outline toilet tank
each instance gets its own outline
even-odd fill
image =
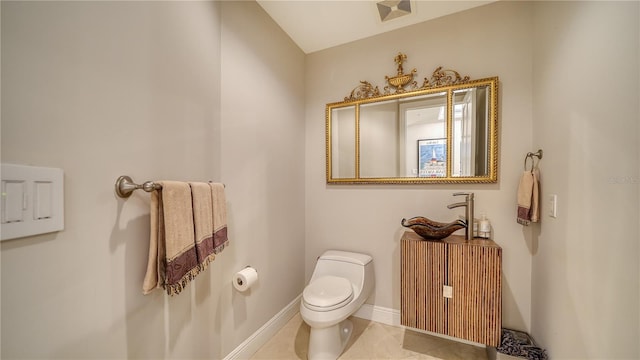
[[[311,280],[312,281],[316,278],[329,275],[337,276],[346,278],[351,281],[358,290],[362,289],[363,281],[365,274],[372,274],[373,270],[372,265],[372,257],[365,254],[333,250],[328,250],[318,258]]]

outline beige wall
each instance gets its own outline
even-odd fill
[[[445,205],[458,201],[451,194],[457,191],[473,191],[476,195],[476,215],[485,213],[492,223],[496,241],[504,248],[504,325],[528,330],[530,324],[531,230],[515,223],[515,194],[525,153],[532,150],[532,60],[530,4],[501,2],[326,50],[308,55],[306,69],[307,78],[306,183],[306,274],[309,278],[316,258],[324,249],[335,248],[364,252],[373,255],[376,275],[376,290],[369,302],[378,306],[400,309],[399,239],[404,230],[400,224],[401,218],[421,215],[444,221],[455,219],[463,210],[448,210]],[[405,69],[418,68],[418,80],[430,76],[436,67],[441,66],[457,70],[474,78],[500,76],[500,163],[498,184],[484,185],[388,185],[384,186],[330,185],[325,184],[324,109],[326,103],[339,101],[364,79],[383,88],[385,75],[393,75],[396,70],[393,58],[400,50],[408,55]]]
[[[234,201],[229,205],[233,216],[234,235],[238,240],[233,256],[237,262],[234,272],[250,264],[258,270],[260,281],[249,297],[231,292],[232,308],[221,307],[221,313],[231,311],[233,320],[222,324],[221,333],[230,330],[235,337],[233,342],[224,345],[225,353],[232,350],[277,313],[302,293],[304,286],[304,156],[304,55],[255,2],[222,2],[222,120],[221,159],[222,179],[229,184],[227,193]]]
[[[303,149],[303,54],[255,3],[165,2],[2,2],[2,162],[57,167],[65,170],[65,231],[1,243],[2,301],[2,358],[222,358],[301,293],[305,260],[300,255],[304,247],[303,157],[290,149]],[[178,297],[168,298],[160,290],[145,297],[140,291],[148,252],[149,194],[137,192],[126,201],[114,196],[114,180],[125,173],[138,182],[159,179],[223,181],[227,186],[231,246]],[[236,293],[231,286],[231,274],[249,264],[258,269],[261,280],[248,296]]]
[[[640,8],[638,2],[613,3],[609,2],[541,2],[534,5],[534,145],[544,149],[545,154],[540,166],[543,177],[542,197],[558,194],[558,218],[546,218],[535,234],[532,279],[532,331],[538,341],[547,346],[554,359],[636,359],[640,357],[639,278],[640,223],[638,219],[640,179],[639,137],[640,113],[638,102],[640,95],[639,67],[640,61]]]

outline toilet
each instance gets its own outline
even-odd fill
[[[372,257],[368,255],[346,251],[328,250],[319,257],[309,283],[304,289],[300,307],[301,318],[310,326],[310,334],[308,354],[308,359],[337,359],[344,349],[351,335],[353,326],[348,317],[354,314],[371,294],[374,287],[374,275]]]

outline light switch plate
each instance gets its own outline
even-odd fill
[[[63,173],[62,169],[9,164],[1,164],[1,217],[0,240],[7,240],[64,230],[64,214]]]

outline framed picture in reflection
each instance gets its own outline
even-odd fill
[[[418,177],[446,177],[447,144],[447,138],[438,138],[436,139],[421,139],[417,141],[418,161]]]

